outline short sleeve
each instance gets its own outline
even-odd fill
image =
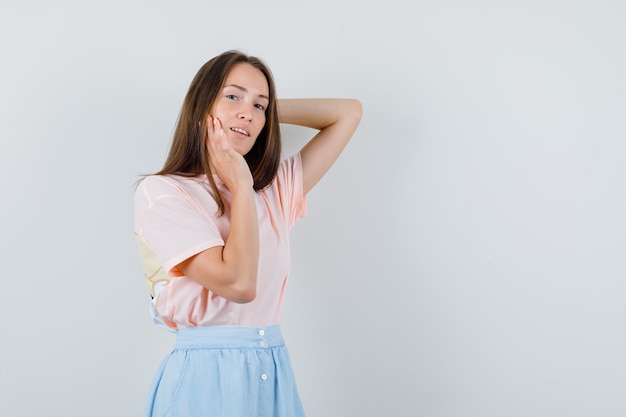
[[[211,247],[224,245],[224,241],[216,224],[207,211],[195,204],[187,192],[175,179],[163,176],[149,176],[142,180],[135,191],[135,234],[154,254],[160,262],[164,269],[170,276],[180,274],[172,269],[186,259]]]
[[[277,181],[281,198],[281,204],[289,230],[296,222],[306,216],[306,198],[303,187],[303,176],[301,156],[299,152],[281,162],[277,176]]]

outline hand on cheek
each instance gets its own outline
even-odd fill
[[[206,144],[208,151],[211,164],[217,175],[227,186],[232,191],[240,187],[247,187],[251,188],[253,184],[253,179],[246,161],[240,154],[233,149],[226,133],[223,129],[220,120],[208,115],[207,122],[207,133]]]

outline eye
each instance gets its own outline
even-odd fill
[[[239,98],[235,95],[233,94],[230,94],[226,95],[227,98],[231,100],[236,100]]]
[[[265,111],[266,107],[261,104],[255,104],[255,107],[260,110]]]

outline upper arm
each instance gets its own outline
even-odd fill
[[[323,177],[337,159],[349,141],[358,126],[361,118],[362,110],[361,103],[356,100],[340,100],[338,104],[332,122],[325,126],[302,148],[301,152],[303,176],[303,190],[305,194],[312,189],[315,184]]]

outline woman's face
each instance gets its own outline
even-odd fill
[[[265,113],[269,103],[269,89],[267,81],[263,73],[258,69],[247,63],[238,63],[231,69],[213,106],[212,116],[220,120],[223,129],[226,133],[233,148],[242,155],[247,154],[252,148],[258,136],[264,127],[266,119]]]

